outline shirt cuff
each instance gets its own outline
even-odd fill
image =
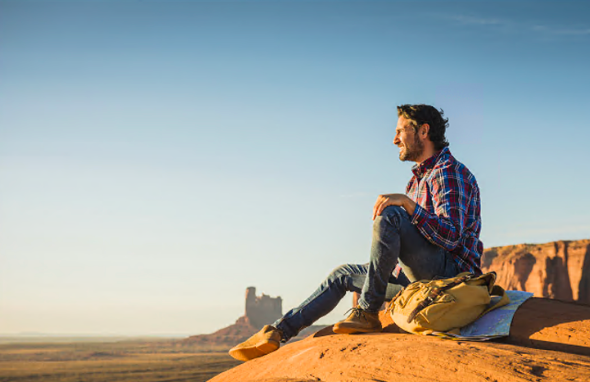
[[[414,212],[411,219],[411,223],[417,226],[423,226],[426,222],[429,212],[426,210],[418,204],[417,203]]]

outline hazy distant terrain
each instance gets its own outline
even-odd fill
[[[239,364],[223,351],[212,349],[205,351],[201,348],[182,345],[176,341],[164,340],[147,341],[94,342],[46,343],[16,343],[0,345],[0,382],[12,381],[75,382],[95,382],[144,381],[148,382],[165,381],[188,381],[195,382],[206,381],[219,373]]]

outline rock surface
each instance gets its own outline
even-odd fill
[[[497,283],[508,290],[521,290],[534,293],[538,297],[554,298],[566,301],[575,301],[590,304],[590,239],[574,241],[560,241],[543,244],[524,244],[490,248],[485,250],[482,259],[482,268],[483,272],[496,271],[498,275]]]
[[[438,338],[400,333],[387,315],[383,314],[381,319],[385,327],[384,333],[359,335],[334,335],[329,327],[302,341],[287,345],[268,355],[245,363],[221,374],[211,380],[215,382],[254,381],[266,382],[309,381],[339,382],[348,381],[515,381],[590,381],[590,306],[545,299],[533,298],[525,303],[515,315],[510,337],[504,341],[482,343],[444,340]]]

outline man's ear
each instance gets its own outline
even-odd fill
[[[420,138],[423,139],[428,139],[428,135],[430,127],[429,124],[426,123],[421,125],[418,133]]]

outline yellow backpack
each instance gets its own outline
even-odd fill
[[[408,332],[427,335],[434,331],[441,332],[456,331],[460,328],[471,323],[488,312],[509,303],[509,297],[500,286],[494,285],[496,278],[495,271],[480,276],[476,276],[470,273],[462,273],[453,278],[434,280],[424,280],[414,282],[398,293],[390,303],[388,310],[397,326]],[[492,295],[501,296],[501,300],[489,308]]]

